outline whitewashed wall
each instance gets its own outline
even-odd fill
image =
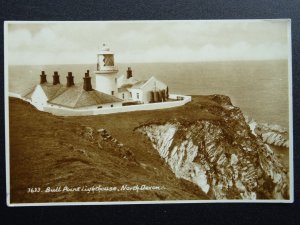
[[[176,99],[177,99],[177,96],[182,97],[183,97],[183,100],[171,102],[163,102],[146,104],[115,107],[110,108],[112,107],[107,108],[86,110],[82,109],[78,109],[74,110],[75,109],[60,108],[48,107],[44,107],[44,111],[60,116],[76,116],[93,115],[110,114],[115,113],[130,112],[134,111],[151,110],[170,108],[181,106],[191,101],[191,97],[189,96],[177,95],[172,94],[169,98]]]
[[[132,98],[130,94],[130,92],[126,91],[124,92],[119,92],[118,94],[118,98],[125,100],[132,100]],[[123,95],[124,93],[124,97],[123,99]]]
[[[116,73],[104,74],[98,74],[96,73],[95,75],[96,87],[95,89],[101,92],[105,93],[109,95],[111,95],[111,92],[114,91],[114,96],[117,96],[117,75]]]
[[[9,97],[13,97],[22,99],[22,96],[19,94],[11,92],[8,93]]]
[[[129,89],[132,94],[132,99],[133,101],[137,101],[144,102],[143,97],[143,91],[140,89]],[[139,95],[139,98],[136,96]]]
[[[80,110],[81,111],[90,111],[102,109],[108,108],[121,107],[122,107],[122,102],[115,102],[113,103],[102,104],[96,105],[83,107],[74,109],[65,107],[63,106],[54,105],[50,104],[46,105],[43,110],[45,111],[46,108],[52,108],[61,110],[65,110],[70,111],[68,110],[76,111]]]
[[[44,106],[46,106],[48,105],[47,100],[48,102],[48,99],[43,90],[41,86],[39,85],[37,85],[34,92],[33,93],[31,97],[31,104],[35,106],[37,109],[42,111]]]
[[[170,102],[164,102],[144,104],[139,105],[121,106],[122,103],[115,103],[113,104],[118,104],[113,107],[108,106],[100,109],[96,109],[94,105],[93,108],[71,109],[62,107],[54,106],[44,106],[42,111],[48,112],[59,116],[77,116],[94,115],[107,114],[127,112],[137,111],[161,109],[170,108],[181,106],[191,101],[191,96],[178,95],[174,94],[170,94],[169,97],[171,99],[176,99],[179,97],[183,99],[183,100],[176,101]],[[16,97],[25,100],[24,98],[20,97],[20,95],[12,93],[9,93],[9,96],[14,97]],[[33,103],[29,101],[31,104]],[[111,104],[106,104],[109,105]]]
[[[146,83],[146,85],[142,87],[143,93],[143,102],[145,103],[149,103],[151,99],[151,96],[150,91],[154,91],[154,89],[159,90],[166,90],[167,86],[168,85],[166,85],[160,81],[153,77]]]

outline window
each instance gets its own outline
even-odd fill
[[[123,100],[125,98],[125,94],[123,92],[122,96]]]
[[[102,106],[98,106],[97,108],[102,108]]]
[[[115,82],[117,85],[117,78],[115,78]]]
[[[110,106],[113,107],[113,104]]]
[[[139,98],[139,93],[136,94],[137,98],[138,100]]]
[[[114,95],[114,91],[111,91],[111,95]]]
[[[104,56],[103,63],[104,61],[104,66],[114,66],[114,58],[112,54],[106,54],[102,55]]]

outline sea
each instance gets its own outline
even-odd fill
[[[215,62],[179,63],[136,63],[118,64],[119,74],[126,74],[127,67],[131,67],[133,74],[137,79],[144,80],[154,76],[168,85],[170,93],[190,95],[201,95],[222,94],[230,97],[233,105],[240,107],[244,114],[254,119],[259,122],[266,122],[272,124],[277,124],[287,128],[289,124],[289,107],[288,60],[274,60],[272,61],[237,61]],[[48,81],[52,82],[52,76],[55,70],[59,72],[61,83],[66,83],[67,72],[73,72],[75,83],[82,82],[84,74],[87,70],[94,71],[97,65],[91,64],[78,64],[74,65],[13,65],[9,66],[8,70],[9,92],[22,93],[38,83],[42,69],[46,72]],[[93,86],[95,86],[94,79],[93,80]]]

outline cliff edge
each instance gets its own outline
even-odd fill
[[[238,107],[233,106],[228,96],[215,95],[207,97],[206,101],[199,101],[194,102],[194,110],[198,110],[215,116],[215,119],[200,119],[196,117],[186,117],[185,114],[177,118],[173,118],[169,120],[161,119],[150,120],[138,127],[137,130],[147,136],[151,141],[153,146],[178,178],[182,178],[190,181],[196,184],[201,190],[209,195],[213,199],[289,199],[289,186],[288,169],[283,166],[268,144],[275,144],[286,147],[288,146],[288,140],[279,137],[280,141],[275,141],[276,139],[267,136],[266,132],[260,132],[271,128],[263,125],[257,126],[256,132],[253,132],[242,112]],[[272,137],[280,135],[275,133],[276,131],[287,132],[274,127]]]
[[[218,95],[210,96],[192,96],[192,102],[180,107],[158,110],[92,116],[72,117],[59,117],[37,110],[28,103],[11,97],[9,106],[10,144],[10,194],[12,203],[29,202],[48,202],[121,201],[185,200],[232,199],[289,199],[289,187],[288,166],[283,164],[279,155],[288,152],[286,146],[288,142],[286,130],[273,126],[264,126],[247,120],[239,108],[232,105],[229,97]],[[28,188],[33,187],[50,188],[61,187],[90,187],[95,185],[123,187],[127,185],[132,187],[136,185],[159,186],[164,188],[160,190],[138,192],[132,191],[81,193],[77,192],[29,193]],[[277,154],[269,143],[273,143],[287,151]],[[272,139],[263,137],[271,131],[276,134]]]

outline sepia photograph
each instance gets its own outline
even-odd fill
[[[290,19],[257,20],[178,20],[146,21],[80,21],[76,22],[40,21],[6,21],[4,25],[5,77],[6,184],[8,206],[139,204],[170,203],[201,203],[246,202],[292,203],[294,199],[293,192],[293,139],[291,44],[291,23]]]

